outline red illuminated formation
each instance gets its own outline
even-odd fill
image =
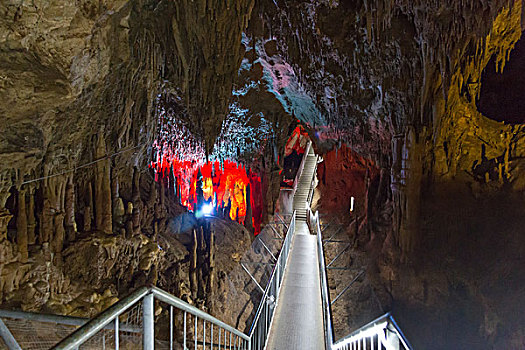
[[[293,187],[293,182],[299,167],[309,139],[308,133],[305,130],[302,125],[298,125],[294,130],[292,134],[288,140],[285,147],[284,171],[280,171],[283,176],[283,181],[281,185],[285,187]]]
[[[287,143],[285,147],[285,157],[290,155],[294,150],[299,154],[304,153],[309,139],[308,133],[305,130],[300,124],[294,130]]]
[[[196,208],[197,202],[197,188],[199,172],[202,176],[201,185],[205,203],[213,204],[214,212],[218,213],[230,209],[227,213],[231,219],[243,224],[247,213],[247,186],[250,185],[250,200],[252,211],[255,234],[260,233],[262,210],[261,179],[243,166],[226,159],[222,164],[218,161],[201,164],[193,161],[182,161],[174,158],[162,157],[161,161],[151,164],[157,171],[157,176],[165,177],[169,176],[172,170],[176,186],[175,191],[182,205],[196,213],[200,208]]]

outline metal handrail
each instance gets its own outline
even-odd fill
[[[218,327],[219,332],[224,331],[224,338],[227,332],[230,334],[230,345],[232,336],[236,336],[235,340],[243,349],[247,349],[250,338],[245,334],[210,315],[205,312],[166,292],[154,286],[144,287],[138,289],[97,316],[71,334],[56,345],[53,349],[62,350],[76,349],[112,322],[114,322],[115,336],[115,348],[119,349],[119,316],[134,307],[137,303],[142,302],[143,312],[143,348],[146,350],[154,350],[154,298],[170,305],[170,348],[173,348],[173,307],[184,311],[184,346],[186,349],[186,328],[187,314],[193,315],[196,326],[198,321],[199,319],[203,321],[204,332],[207,322]],[[195,332],[194,341],[197,346],[197,326]],[[203,340],[206,345],[206,335],[204,334]]]
[[[320,227],[319,213],[317,210],[314,217],[316,231],[318,252],[319,268],[320,279],[321,283],[321,293],[323,308],[324,325],[325,337],[325,345],[327,350],[332,349],[333,345],[333,335],[332,322],[331,309],[330,296],[328,290],[328,286],[323,247],[322,237],[322,233]]]
[[[327,350],[339,350],[360,349],[375,348],[373,344],[377,344],[378,350],[381,345],[388,350],[412,350],[411,346],[391,314],[388,313],[384,315],[334,343],[334,339],[332,323],[330,295],[329,295],[326,269],[324,257],[322,234],[320,226],[319,213],[317,210],[312,219],[315,223],[317,238],[320,280],[321,280],[321,293],[323,305],[324,324],[325,334],[325,345]],[[310,213],[312,209],[308,209]]]
[[[250,335],[249,350],[260,350],[265,348],[268,334],[273,321],[273,317],[277,304],[279,293],[288,259],[292,240],[295,233],[296,212],[294,212],[285,238],[282,247],[260,303],[255,316],[249,333]]]
[[[143,348],[148,350],[154,348],[154,318],[153,303],[155,299],[170,305],[170,348],[173,348],[173,308],[184,311],[184,344],[186,344],[186,324],[187,314],[194,315],[195,327],[194,343],[197,347],[197,320],[203,321],[203,340],[198,342],[206,344],[206,322],[216,327],[224,332],[235,336],[236,349],[260,350],[264,348],[272,321],[290,249],[293,236],[295,232],[295,213],[294,213],[280,252],[254,319],[249,336],[176,297],[154,286],[141,287],[91,320],[64,339],[53,348],[57,350],[76,349],[100,331],[109,328],[115,330],[115,348],[118,348],[119,316],[141,303],[143,308]],[[210,343],[213,343],[213,332],[210,338]]]
[[[353,349],[358,345],[363,345],[365,349],[368,343],[373,345],[374,340],[388,350],[398,350],[400,349],[411,350],[412,347],[406,338],[391,314],[392,313],[387,313],[338,341],[332,347],[333,350],[348,349]]]
[[[91,320],[88,318],[70,316],[66,316],[51,314],[46,314],[22,311],[0,309],[0,319],[16,319],[29,321],[33,321],[41,323],[51,323],[78,327],[83,326]],[[120,330],[132,333],[141,333],[142,331],[139,327],[131,325],[121,325]],[[104,329],[114,329],[113,325],[108,324]]]

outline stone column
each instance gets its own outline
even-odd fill
[[[72,173],[67,180],[65,192],[65,225],[66,229],[67,239],[70,243],[76,239],[76,234],[77,228],[75,220],[75,195],[73,179]]]
[[[29,197],[29,200],[27,204],[27,219],[28,225],[27,223],[28,237],[28,244],[36,244],[36,229],[35,206],[35,188],[33,185],[29,185],[28,193]]]
[[[100,161],[96,163],[95,178],[95,221],[96,229],[108,234],[112,233],[112,212],[111,189],[111,183],[110,174],[111,170],[110,159],[104,157],[107,157],[106,150],[106,145],[103,134],[101,131],[97,137],[97,142],[95,152],[95,158]]]
[[[16,220],[17,232],[17,238],[18,249],[21,256],[21,262],[27,262],[28,256],[28,234],[27,225],[26,202],[26,189],[21,189],[18,194],[18,211]]]

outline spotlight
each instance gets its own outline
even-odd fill
[[[213,205],[211,204],[204,204],[201,209],[202,214],[205,216],[210,216],[213,212]]]

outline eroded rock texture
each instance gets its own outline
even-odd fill
[[[135,288],[145,284],[156,284],[191,302],[209,306],[218,280],[225,284],[227,266],[220,246],[208,237],[216,229],[193,220],[190,224],[200,231],[199,262],[190,268],[190,260],[197,257],[191,250],[191,240],[175,234],[187,234],[188,229],[174,224],[172,220],[186,213],[169,183],[155,181],[148,164],[158,121],[159,95],[170,93],[183,98],[184,116],[191,120],[192,132],[212,147],[226,114],[234,80],[244,54],[240,36],[248,23],[254,1],[205,2],[137,1],[90,1],[70,2],[44,1],[5,2],[1,4],[0,112],[2,116],[0,123],[0,299],[3,304],[28,310],[83,316],[95,314]],[[219,236],[227,232],[230,240],[239,241],[229,245],[240,254],[249,247],[252,240],[245,229],[227,222],[222,224]],[[203,270],[200,279],[195,286],[190,282],[190,271]]]

